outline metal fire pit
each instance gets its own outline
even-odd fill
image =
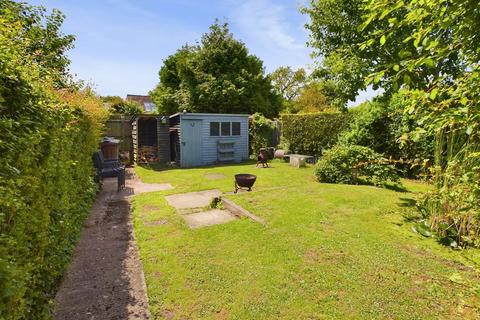
[[[251,188],[254,184],[256,180],[256,176],[252,174],[236,174],[235,177],[235,193],[237,193],[239,189],[245,188],[249,188],[248,189],[247,191],[251,191]]]

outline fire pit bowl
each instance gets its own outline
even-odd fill
[[[256,180],[256,175],[250,174],[236,174],[235,177],[235,192],[236,194],[238,190],[242,188],[248,188],[248,191],[251,191],[251,187],[253,186]]]

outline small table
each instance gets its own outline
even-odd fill
[[[298,154],[292,154],[288,155],[285,155],[285,157],[289,157],[289,163],[290,165],[298,168],[307,166],[306,165],[306,160],[312,159],[315,157],[311,156]]]

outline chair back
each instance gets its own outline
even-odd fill
[[[103,168],[103,161],[104,163],[103,155],[101,150],[98,150],[93,153],[92,158],[94,165],[99,170]]]

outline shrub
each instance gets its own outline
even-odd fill
[[[0,208],[0,319],[45,319],[51,316],[51,302],[67,265],[85,217],[88,212],[96,190],[92,178],[94,172],[91,159],[92,152],[96,149],[98,140],[106,114],[101,103],[90,90],[63,89],[57,91],[58,83],[52,82],[61,76],[44,77],[44,70],[33,57],[29,56],[25,47],[28,41],[22,41],[20,24],[4,18],[8,13],[0,15],[0,190],[1,195]]]
[[[436,179],[435,183],[437,188],[422,195],[417,203],[417,207],[422,215],[422,219],[426,225],[430,228],[441,243],[454,247],[461,246],[467,246],[480,247],[480,150],[472,148],[474,150],[465,150],[463,154],[457,153],[444,168],[437,166],[433,169],[436,171]]]
[[[319,182],[354,184],[364,181],[379,186],[385,185],[389,181],[397,183],[399,178],[395,168],[385,159],[379,154],[367,147],[351,145],[338,145],[326,151],[316,165],[315,174]]]
[[[254,113],[250,119],[249,128],[250,154],[254,155],[258,155],[260,148],[273,147],[275,146],[275,141],[276,127],[275,122],[265,117],[259,113]]]
[[[333,112],[320,112],[322,113],[304,114],[296,114],[282,115],[281,119],[282,125],[282,141],[283,147],[295,153],[298,153],[321,156],[323,149],[327,149],[333,146],[337,141],[339,134],[348,128],[349,115],[345,113]]]
[[[411,98],[403,92],[395,94],[392,98],[378,98],[371,102],[367,102],[351,110],[353,121],[350,129],[342,133],[338,142],[345,144],[360,145],[368,147],[379,153],[384,154],[386,157],[404,161],[396,165],[408,176],[415,176],[422,172],[422,163],[433,162],[434,138],[431,134],[423,134],[419,135],[417,130],[420,126],[417,115],[405,113],[406,106]]]

